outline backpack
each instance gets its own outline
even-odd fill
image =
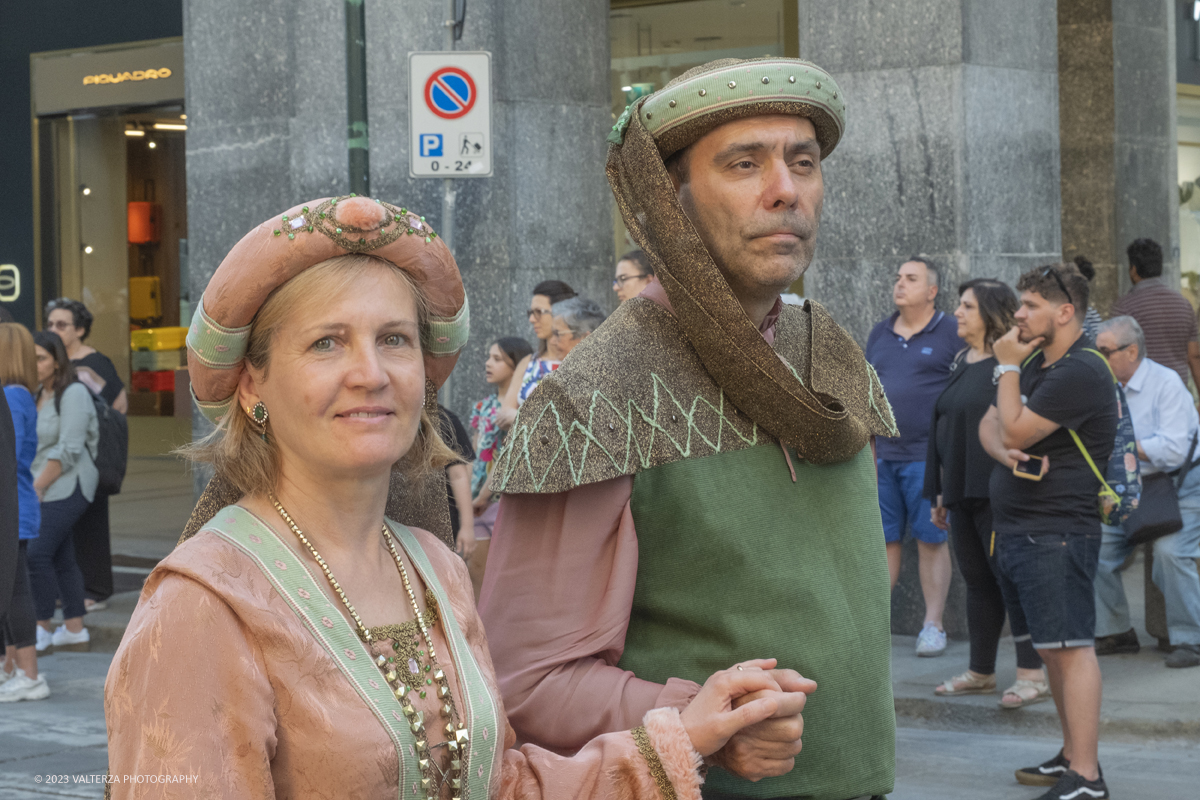
[[[119,493],[126,472],[128,451],[128,423],[125,415],[114,409],[101,397],[93,393],[89,390],[98,420],[99,434],[97,452],[92,458],[99,474],[97,493],[111,495]]]
[[[1107,462],[1105,472],[1101,473],[1075,430],[1067,429],[1070,435],[1101,485],[1097,498],[1101,520],[1105,525],[1120,527],[1138,506],[1142,492],[1142,483],[1137,452],[1137,442],[1128,405],[1122,388],[1106,358],[1096,350],[1083,347],[1083,351],[1092,353],[1101,359],[1112,377],[1116,397],[1118,417],[1113,449]],[[1039,349],[1027,359],[1023,367],[1037,355]]]

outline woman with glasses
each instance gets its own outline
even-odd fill
[[[78,378],[117,411],[127,414],[128,400],[124,385],[120,378],[112,361],[106,356],[85,343],[90,333],[94,318],[84,304],[79,301],[67,298],[59,298],[46,303],[46,329],[59,335],[76,370]]]
[[[649,285],[657,280],[654,275],[654,271],[645,253],[641,250],[634,250],[623,255],[616,265],[616,272],[613,284],[613,289],[622,303],[638,295]]]
[[[497,423],[504,431],[510,428],[519,407],[543,378],[558,367],[565,356],[551,335],[552,329],[551,308],[554,304],[578,295],[567,283],[556,280],[547,280],[538,284],[534,289],[528,316],[538,341],[537,352],[522,359],[515,368],[515,374],[521,376],[520,381],[513,381],[502,399],[501,408],[497,415]]]
[[[113,363],[109,358],[85,343],[91,331],[94,317],[82,302],[65,297],[50,301],[45,307],[46,329],[58,334],[74,367],[78,380],[117,411],[127,414],[128,402],[126,391]],[[103,610],[114,589],[112,570],[109,495],[98,491],[76,529],[75,537],[77,561],[84,576],[86,608],[89,612]]]
[[[84,579],[77,562],[73,532],[95,497],[99,474],[93,460],[99,441],[99,425],[89,389],[79,382],[61,339],[53,332],[43,331],[34,334],[37,376],[40,386],[37,398],[37,451],[31,466],[35,489],[41,501],[41,522],[38,536],[28,546],[28,563],[37,620],[37,650],[44,653],[51,645],[56,649],[88,649],[89,633],[83,626],[84,604]],[[51,634],[51,620],[58,599],[62,599],[64,624]]]

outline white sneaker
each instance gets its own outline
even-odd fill
[[[36,653],[39,655],[48,655],[51,651],[53,645],[52,634],[40,625],[36,625]]]
[[[6,671],[0,666],[0,686],[15,678],[25,676],[26,674],[20,667],[14,667],[14,672],[10,673]]]
[[[923,657],[935,657],[943,654],[947,645],[947,638],[944,632],[931,623],[927,623],[919,634],[916,647],[916,655]]]
[[[52,636],[52,643],[56,651],[88,651],[90,647],[90,635],[86,627],[77,633],[69,632],[64,625],[57,627]]]
[[[30,679],[25,673],[19,676],[12,678],[0,686],[0,702],[14,702],[24,700],[38,700],[47,698],[51,693],[44,677],[40,676],[36,679]]]

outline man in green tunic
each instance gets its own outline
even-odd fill
[[[822,162],[844,132],[844,102],[832,77],[814,65],[793,59],[719,60],[690,71],[628,108],[611,133],[607,171],[627,228],[652,262],[659,281],[625,304],[545,379],[521,409],[493,473],[493,489],[504,492],[480,603],[507,709],[521,739],[568,752],[600,732],[623,729],[653,706],[686,706],[706,674],[748,657],[778,659],[779,715],[737,736],[712,761],[703,796],[848,800],[891,792],[894,775],[894,714],[890,680],[889,587],[870,438],[896,433],[881,385],[854,342],[817,303],[784,307],[779,297],[807,268],[813,258],[823,199]]]

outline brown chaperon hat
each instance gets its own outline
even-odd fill
[[[679,202],[663,161],[720,125],[733,120],[765,115],[790,114],[812,120],[823,158],[835,148],[844,130],[845,102],[832,76],[813,64],[796,59],[768,58],[751,60],[723,59],[695,68],[627,108],[611,132],[606,172],[628,231],[650,259],[683,330],[705,368],[737,408],[772,435],[794,447],[801,456],[817,464],[849,460],[866,445],[871,435],[898,435],[879,380],[852,338],[832,321],[813,341],[809,383],[768,344],[744,311]],[[868,398],[850,398],[847,393],[865,391]]]
[[[421,332],[428,402],[449,376],[469,335],[469,308],[459,271],[450,250],[419,214],[383,201],[351,195],[308,201],[256,226],[233,247],[214,273],[198,305],[187,336],[188,366],[195,403],[210,421],[218,425],[234,404],[252,322],[271,292],[305,270],[336,256],[364,253],[389,262],[410,276],[424,293],[431,314]],[[386,511],[392,519],[427,529],[452,545],[444,474],[439,472],[416,478],[394,473]],[[219,478],[212,479],[199,500],[179,541],[199,531],[220,509],[241,499],[241,492]]]

